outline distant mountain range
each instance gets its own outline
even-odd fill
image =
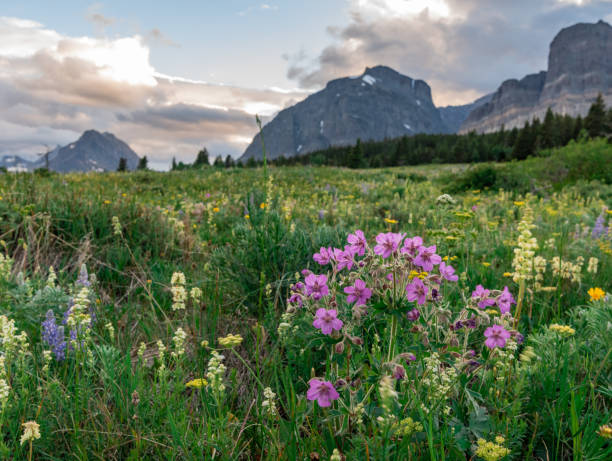
[[[293,106],[278,113],[262,130],[269,159],[303,154],[332,146],[354,144],[358,138],[365,140],[378,140],[422,133],[486,132],[523,125],[525,121],[537,116],[542,118],[549,106],[555,112],[574,116],[585,115],[598,93],[602,92],[607,105],[612,105],[612,27],[603,21],[592,24],[580,23],[560,31],[551,44],[548,70],[519,79],[506,80],[494,93],[483,96],[470,104],[436,108],[432,100],[430,87],[425,81],[412,79],[384,66],[368,68],[360,76],[337,79],[329,82],[325,88]],[[242,156],[242,160],[262,158],[261,134],[257,134]]]
[[[139,156],[124,142],[107,132],[103,133],[93,130],[89,130],[84,132],[78,140],[63,147],[58,146],[48,154],[49,168],[54,171],[61,172],[116,171],[121,157],[126,159],[128,169],[135,169],[139,161]],[[17,156],[8,155],[0,159],[0,167],[4,167],[11,171],[30,171],[47,165],[43,154],[36,161],[29,161]]]

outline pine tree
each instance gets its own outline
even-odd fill
[[[127,171],[127,159],[123,157],[122,156],[119,160],[119,163],[117,169],[118,172],[123,172]]]
[[[590,137],[593,138],[604,135],[606,131],[606,117],[605,104],[601,93],[599,93],[595,102],[591,106],[584,122],[585,127]]]
[[[519,160],[523,160],[532,154],[532,149],[533,145],[531,137],[531,126],[529,121],[526,121],[524,126],[519,132],[514,145],[513,152],[513,157]]]
[[[218,155],[215,159],[213,166],[220,168],[218,167],[224,167],[224,163],[223,159],[221,155]]]
[[[210,166],[209,161],[209,154],[206,147],[203,148],[203,149],[199,151],[194,162],[193,166],[197,168],[206,167]]]
[[[232,157],[228,154],[226,157],[225,162],[224,164],[225,168],[230,168],[234,166],[235,164],[235,163]]]
[[[175,171],[177,170],[177,166],[176,157],[174,157],[172,158],[171,171]]]
[[[139,159],[139,162],[137,168],[139,170],[147,170],[148,168],[148,160],[146,155]]]

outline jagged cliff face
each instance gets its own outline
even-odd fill
[[[503,125],[507,128],[520,127],[528,120],[538,117],[542,119],[549,106],[556,113],[573,115],[585,115],[598,93],[602,93],[607,104],[612,104],[612,26],[602,21],[595,24],[580,23],[561,30],[551,43],[548,62],[548,71],[529,75],[520,80],[513,79],[505,81],[494,94],[490,102],[472,111],[461,127],[460,132],[476,131],[481,132],[495,131]]]
[[[446,133],[451,131],[441,117],[439,110],[434,106],[429,85],[424,81],[411,79],[387,67],[379,66],[367,69],[361,76],[334,80],[328,83],[325,89],[314,94],[296,105],[282,111],[262,129],[268,158],[287,157],[303,154],[332,146],[354,144],[358,138],[364,140],[378,140],[422,133]],[[242,156],[242,161],[252,157],[262,159],[262,145],[259,133]]]

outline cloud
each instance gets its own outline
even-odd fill
[[[245,16],[251,13],[258,11],[274,11],[278,10],[278,6],[265,3],[262,3],[262,4],[251,6],[237,13],[240,16]]]
[[[94,3],[88,7],[85,16],[87,20],[93,24],[100,33],[104,31],[104,29],[112,25],[116,22],[116,19],[112,17],[106,16],[100,11],[104,6],[100,3]]]
[[[171,47],[180,48],[180,44],[175,42],[164,34],[159,28],[154,28],[148,32],[147,36],[150,41]]]
[[[362,72],[365,67],[380,64],[388,65],[409,76],[426,80],[431,85],[435,102],[440,105],[471,102],[475,97],[495,90],[504,79],[519,77],[545,69],[549,44],[559,30],[577,22],[594,22],[610,12],[610,1],[590,1],[577,2],[546,0],[535,2],[531,0],[439,0],[433,1],[411,0],[350,0],[350,23],[343,28],[329,27],[328,31],[333,42],[314,59],[292,57],[287,76],[304,88],[319,88],[331,79]]]
[[[267,119],[279,110],[305,97],[309,93],[302,90],[252,89],[212,83],[166,75],[159,72],[151,65],[147,40],[139,35],[114,38],[69,37],[47,28],[37,22],[15,18],[0,17],[0,155],[17,154],[30,158],[42,150],[44,144],[63,145],[75,140],[84,131],[92,128],[113,133],[130,144],[137,153],[148,156],[153,165],[166,168],[173,156],[180,160],[191,161],[202,146],[206,145],[213,155],[241,154],[256,131],[253,113],[258,112]],[[158,40],[165,39],[161,31],[152,34]]]

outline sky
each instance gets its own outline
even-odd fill
[[[74,142],[87,128],[111,132],[128,143],[140,155],[147,155],[152,167],[165,170],[173,157],[190,163],[204,145],[212,155],[240,156],[256,133],[255,113],[268,122],[277,112],[323,88],[330,79],[361,74],[366,66],[387,65],[406,75],[429,82],[436,106],[467,103],[496,89],[502,81],[546,69],[549,44],[559,30],[578,22],[612,21],[612,0],[273,0],[260,1],[242,0],[108,0],[100,2],[69,0],[0,0],[0,155],[20,155],[31,159],[48,147]]]

